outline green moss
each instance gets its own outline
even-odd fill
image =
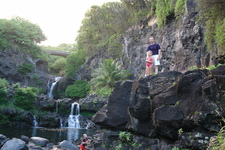
[[[84,116],[91,117],[95,114],[95,112],[83,111],[81,111],[80,114]]]

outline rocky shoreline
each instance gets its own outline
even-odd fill
[[[60,144],[56,145],[55,145],[52,143],[47,139],[40,137],[32,137],[30,138],[26,136],[23,135],[22,134],[20,139],[18,138],[14,138],[10,139],[5,136],[6,135],[0,134],[0,144],[1,150],[77,150],[79,149],[79,145],[74,145],[72,142],[65,140],[58,143]]]

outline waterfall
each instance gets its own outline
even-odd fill
[[[93,123],[91,121],[87,120],[87,124],[85,129],[89,129],[89,126]]]
[[[52,84],[48,94],[47,93],[48,97],[53,98],[53,93],[54,87],[55,87],[57,83],[62,77],[56,77],[54,82]]]
[[[63,121],[61,117],[60,119],[60,128],[64,127],[63,126]]]
[[[68,127],[80,128],[80,123],[79,119],[80,115],[80,107],[78,103],[74,102],[71,106],[71,112],[68,119]],[[74,116],[74,107],[76,104],[76,112]]]
[[[33,115],[33,127],[38,127],[38,123],[35,115]]]
[[[128,51],[128,46],[129,42],[127,37],[124,37],[124,49],[123,47],[124,51],[126,57],[129,58]]]
[[[56,100],[56,113],[58,113],[58,106],[60,101],[58,100]]]

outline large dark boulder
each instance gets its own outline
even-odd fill
[[[112,127],[120,129],[125,129],[125,127],[128,122],[128,115],[127,111],[130,104],[131,93],[133,81],[131,81],[127,80],[129,81],[118,82],[116,83],[115,88],[115,89],[108,99],[108,103],[106,107],[104,107],[93,116],[92,119],[93,122],[99,124],[106,126]],[[107,108],[107,112],[106,110]]]
[[[42,95],[38,95],[36,99],[35,106],[36,106],[41,109],[47,111],[56,111],[56,102],[55,100],[51,98],[46,95],[40,94]]]
[[[117,83],[113,92],[108,100],[108,104],[95,114],[92,120],[96,123],[103,127],[110,127],[114,129],[121,129],[147,136],[146,137],[164,139],[159,141],[162,149],[170,149],[174,147],[184,148],[205,149],[210,139],[216,133],[211,131],[220,131],[220,124],[223,124],[222,118],[225,116],[224,109],[225,103],[224,89],[225,91],[225,66],[221,66],[211,71],[204,69],[198,69],[182,73],[171,71],[173,72],[166,72],[153,76],[149,76],[136,81],[127,80],[127,81]],[[194,141],[187,136],[192,134]]]
[[[96,112],[102,108],[103,106],[107,104],[108,99],[97,95],[96,94],[93,94],[89,95],[85,98],[79,99],[79,103],[81,108],[80,107],[81,111],[83,111]]]
[[[108,119],[108,125],[113,127],[124,128],[128,121],[128,117],[127,110],[129,106],[131,97],[131,93],[133,81],[130,81],[129,80],[125,81],[116,83],[115,88],[115,89],[109,98],[107,107],[108,109],[107,113]]]

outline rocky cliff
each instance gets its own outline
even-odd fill
[[[126,32],[121,39],[121,44],[123,45],[122,56],[118,61],[120,61],[126,69],[130,69],[135,79],[139,79],[140,77],[144,75],[145,65],[145,59],[146,55],[145,51],[149,43],[149,36],[154,36],[157,43],[159,43],[163,52],[162,55],[160,70],[162,72],[167,70],[185,72],[190,68],[188,67],[196,66],[200,67],[203,66],[207,66],[214,62],[210,59],[214,57],[210,55],[206,52],[206,48],[203,40],[204,38],[204,27],[198,19],[198,10],[196,9],[197,5],[195,0],[186,0],[186,11],[184,15],[178,20],[175,19],[172,14],[167,18],[168,20],[167,24],[163,28],[158,28],[156,18],[150,17],[135,26],[129,28]],[[93,58],[88,59],[84,67],[80,69],[80,70],[76,77],[78,79],[85,79],[89,81],[92,70],[98,67],[98,63],[107,57],[107,56],[102,53],[100,53]]]
[[[0,54],[0,78],[4,78],[9,81],[8,82],[12,84],[19,83],[24,86],[31,86],[38,87],[42,89],[47,90],[47,86],[50,76],[48,72],[47,62],[40,59],[41,58],[35,58],[37,59],[32,58],[28,55],[24,54],[20,52],[16,49],[6,49],[8,50],[1,51]]]
[[[153,139],[157,139],[158,143],[158,149],[163,150],[171,149],[171,145],[176,146],[182,149],[185,148],[199,150],[197,149],[205,150],[211,137],[216,133],[213,131],[219,131],[222,124],[223,124],[225,99],[224,100],[225,78],[225,66],[220,66],[212,71],[206,70],[195,70],[182,73],[175,71],[164,72],[154,76],[150,76],[136,80],[129,80],[117,83],[115,89],[108,100],[108,104],[95,114],[92,118],[93,122],[100,125],[104,128],[108,128],[121,130],[125,130],[148,137]],[[160,147],[162,141],[164,141],[164,147]]]

